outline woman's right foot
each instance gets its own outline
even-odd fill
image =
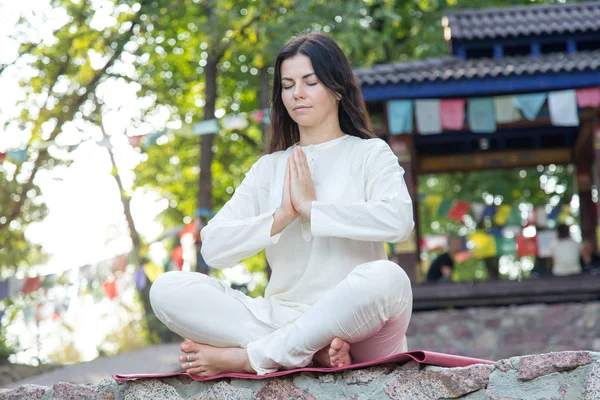
[[[340,367],[352,364],[352,359],[350,353],[350,344],[339,338],[334,338],[330,345],[320,350],[313,356],[313,360],[319,364],[326,367]]]

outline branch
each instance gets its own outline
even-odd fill
[[[106,73],[107,69],[111,67],[120,56],[123,50],[125,45],[133,34],[134,29],[139,20],[143,6],[142,6],[131,22],[132,22],[130,29],[117,40],[118,45],[113,55],[101,70],[99,70],[91,81],[86,86],[86,91],[84,95],[79,96],[71,107],[69,107],[69,112],[60,114],[57,119],[57,123],[53,131],[50,136],[49,140],[54,140],[61,130],[64,123],[71,119],[84,102],[95,90],[100,80]],[[32,188],[34,179],[42,164],[48,157],[47,149],[39,149],[38,156],[35,161],[28,180],[23,185],[23,193],[26,193]],[[0,231],[6,229],[12,221],[18,217],[25,202],[26,196],[20,196],[19,200],[15,203],[12,209],[8,214],[4,222],[0,224]]]

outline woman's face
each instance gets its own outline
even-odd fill
[[[281,73],[282,101],[290,117],[301,127],[314,127],[322,124],[329,119],[338,120],[338,100],[340,99],[318,80],[309,57],[303,54],[298,54],[293,57],[284,60],[281,65]]]

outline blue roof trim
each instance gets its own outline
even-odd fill
[[[600,71],[586,71],[582,72],[567,72],[539,75],[525,75],[502,77],[473,78],[464,80],[415,82],[366,86],[362,87],[363,96],[367,102],[383,101],[391,99],[406,99],[489,96],[504,94],[539,92],[558,90],[600,86]]]

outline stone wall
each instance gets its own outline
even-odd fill
[[[497,360],[521,355],[547,353],[552,351],[579,350],[600,351],[600,303],[596,302],[548,305],[541,304],[492,308],[485,307],[450,310],[442,310],[413,313],[408,333],[409,347],[412,350],[420,349],[468,356],[492,360]]]
[[[493,365],[476,365],[464,368],[444,368],[429,366],[424,367],[414,362],[403,365],[383,365],[362,370],[328,374],[302,373],[276,379],[254,380],[225,379],[212,382],[196,382],[185,376],[162,379],[148,379],[118,383],[109,379],[96,384],[77,385],[59,382],[51,387],[30,385],[8,390],[0,390],[0,399],[15,400],[65,400],[69,399],[128,400],[144,399],[169,400],[193,399],[198,400],[253,400],[288,400],[342,399],[355,400],[378,399],[411,400],[448,399],[489,400],[543,399],[566,400],[573,399],[600,400],[600,353],[584,352],[560,352],[548,354],[517,357],[500,361]]]

